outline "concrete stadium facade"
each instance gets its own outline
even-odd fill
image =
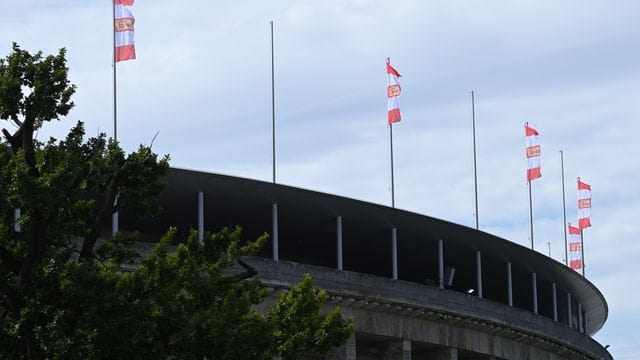
[[[153,219],[140,221],[125,213],[121,214],[121,229],[135,229],[149,235],[160,235],[171,224],[185,231],[195,227],[201,235],[205,231],[240,225],[247,240],[267,232],[271,234],[270,242],[260,255],[246,260],[257,270],[259,279],[272,291],[263,306],[268,307],[280,294],[308,272],[313,276],[315,286],[326,290],[331,297],[327,307],[340,306],[345,314],[353,317],[355,332],[346,345],[333,352],[329,359],[613,359],[606,349],[591,338],[604,324],[608,315],[607,303],[600,291],[590,282],[574,271],[544,255],[487,233],[427,216],[352,199],[271,183],[228,176],[173,168],[167,176],[167,187],[160,197],[163,213]]]

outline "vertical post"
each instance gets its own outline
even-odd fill
[[[115,9],[116,9],[115,0],[111,0],[113,13],[112,14],[112,24],[111,24],[113,31],[113,93],[113,137],[114,141],[117,141],[117,88],[116,84],[117,76],[116,66],[117,62],[116,43],[116,39],[115,18],[116,14]],[[117,215],[116,220],[117,222]]]
[[[534,273],[532,273],[532,280],[533,300],[533,312],[538,315],[538,305],[537,286],[537,275],[534,271]]]
[[[563,212],[563,219],[564,239],[565,261],[565,265],[569,267],[568,250],[567,230],[566,209],[565,186],[564,174],[563,151],[560,149],[561,165],[562,190]]]
[[[512,269],[511,262],[507,262],[507,281],[508,301],[508,305],[513,308],[513,294],[512,289],[513,291],[512,284]]]
[[[394,226],[394,228],[392,228],[392,276],[394,280],[398,280],[397,253],[397,230]]]
[[[395,206],[395,199],[394,178],[394,166],[393,145],[393,140],[392,123],[389,123],[390,145],[390,154],[391,176],[391,200],[392,208],[396,207]],[[387,57],[386,62],[388,64],[390,63],[390,59],[391,58]]]
[[[279,250],[278,227],[278,210],[277,203],[272,204],[272,230],[273,234],[272,251],[272,259],[275,261],[279,261]]]
[[[584,278],[585,276],[585,267],[584,250],[584,244],[583,235],[583,231],[584,230],[580,229],[581,248],[581,256],[582,274]]]
[[[556,282],[552,283],[552,292],[553,312],[553,317],[554,321],[558,322],[558,316],[557,301]]]
[[[113,206],[112,211],[112,235],[115,235],[119,230],[119,226],[118,205],[118,196],[116,195]]]
[[[19,220],[20,222],[21,213],[21,209],[18,208],[14,210],[14,231],[17,232],[21,232],[21,226]]]
[[[276,183],[276,164],[275,141],[275,77],[274,72],[275,68],[274,63],[274,46],[273,25],[273,21],[270,21],[270,27],[271,49],[271,81],[272,103],[272,178],[273,183]]]
[[[198,239],[201,243],[202,242],[204,238],[204,193],[202,192],[198,192],[197,200],[198,208]]]
[[[477,250],[476,255],[476,269],[477,291],[478,291],[477,295],[479,298],[483,298],[482,279],[482,271],[481,256],[481,252]]]
[[[572,313],[571,298],[571,294],[569,293],[567,293],[567,324],[571,329],[572,325]]]
[[[548,248],[548,257],[552,258],[551,257],[551,247],[550,242],[547,242]]]
[[[439,238],[438,243],[438,255],[439,277],[439,285],[440,289],[444,289],[444,271],[443,244],[443,240]]]
[[[338,270],[342,271],[343,269],[343,247],[342,226],[342,218],[341,216],[337,216],[336,220],[337,230],[337,266]]]
[[[583,323],[582,310],[582,306],[581,302],[579,302],[577,311],[578,313],[578,330],[579,332],[583,332]]]
[[[478,193],[477,170],[477,165],[476,144],[476,140],[475,117],[475,102],[474,91],[471,91],[472,109],[472,120],[473,142],[473,151],[474,169],[474,173],[475,207],[475,211],[476,229],[479,230],[479,225],[478,202]]]
[[[529,198],[530,212],[530,233],[531,249],[534,250],[534,238],[533,223],[532,202],[532,194],[531,181],[528,181]]]

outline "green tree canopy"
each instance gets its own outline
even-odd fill
[[[339,308],[327,314],[319,312],[327,293],[314,290],[308,276],[278,300],[273,309],[262,315],[253,309],[266,298],[266,291],[254,277],[255,271],[241,260],[243,256],[255,254],[267,239],[266,235],[254,241],[242,241],[240,229],[208,233],[201,242],[193,231],[187,239],[177,239],[173,228],[158,242],[150,256],[139,258],[133,245],[137,235],[119,233],[113,236],[107,231],[116,198],[120,209],[130,209],[141,215],[152,215],[159,211],[156,196],[163,188],[162,177],[168,169],[168,156],[159,158],[148,145],[128,154],[103,134],[86,140],[82,122],[74,126],[64,140],[38,141],[34,132],[50,121],[65,116],[73,106],[71,99],[76,87],[69,82],[64,48],[56,55],[31,54],[14,44],[12,53],[0,61],[0,119],[14,125],[13,132],[2,128],[4,138],[0,143],[0,358],[103,359],[133,358],[138,359],[269,359],[275,357],[294,359],[304,354],[321,354],[346,341],[351,331],[351,322],[342,318]],[[123,264],[137,263],[133,270],[124,271]]]

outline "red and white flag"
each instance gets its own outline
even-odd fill
[[[399,79],[401,76],[396,69],[394,69],[388,62],[386,65],[387,79],[388,115],[388,123],[390,124],[401,121],[401,117],[399,105],[399,96],[401,92],[400,82]]]
[[[540,151],[540,146],[538,138],[538,132],[530,126],[529,128],[528,123],[525,124],[526,144],[527,170],[527,181],[531,181],[537,178],[541,178]]]
[[[135,19],[130,8],[133,4],[134,0],[114,0],[115,12],[114,27],[115,25],[115,61],[118,62],[137,58],[136,57],[134,42],[134,29]]]
[[[591,204],[591,189],[589,184],[582,182],[579,177],[577,180],[578,192],[578,226],[581,230],[591,226],[590,220]]]
[[[570,268],[577,270],[582,268],[582,254],[581,233],[581,229],[570,225],[568,225],[570,239],[569,244],[570,261],[569,262]]]

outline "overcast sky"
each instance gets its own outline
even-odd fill
[[[546,253],[550,241],[553,259],[564,261],[560,151],[564,149],[568,221],[576,222],[576,176],[593,185],[592,227],[585,231],[586,276],[601,290],[609,303],[609,320],[595,337],[618,359],[640,359],[639,307],[640,289],[632,285],[639,280],[640,241],[638,237],[640,146],[640,97],[640,2],[634,0],[596,1],[399,1],[365,0],[279,1],[139,0],[135,3],[137,60],[118,63],[119,139],[128,151],[151,140],[159,130],[153,149],[172,156],[172,166],[271,180],[271,124],[269,20],[275,21],[277,165],[278,182],[390,205],[389,154],[384,61],[387,56],[402,75],[401,122],[394,126],[396,207],[467,225],[474,226],[473,173],[470,91],[476,92],[480,228],[528,247],[528,197],[525,169],[523,123],[528,122],[540,132],[543,177],[533,183],[536,250]],[[0,56],[8,54],[13,40],[26,49],[52,53],[61,47],[67,47],[71,81],[78,86],[75,109],[60,124],[49,124],[38,137],[61,136],[78,120],[86,122],[87,133],[112,132],[112,22],[110,1],[62,0],[4,1],[0,15]]]

